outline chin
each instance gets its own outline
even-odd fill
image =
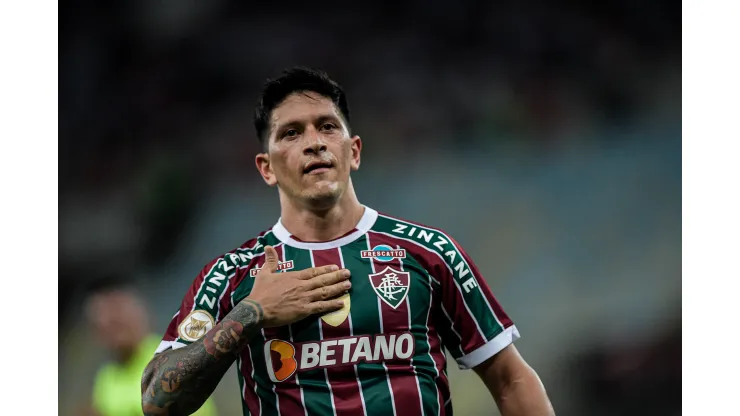
[[[319,190],[313,190],[305,195],[304,199],[311,207],[323,209],[331,208],[340,198],[342,194],[340,187],[333,187],[333,189],[329,189],[327,188]]]

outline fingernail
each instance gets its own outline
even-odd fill
[[[335,265],[331,265],[333,266],[330,266],[330,270],[333,271],[335,271],[339,269],[339,267]]]
[[[344,270],[343,272],[343,276],[348,277],[351,275],[350,271],[348,270]]]
[[[345,281],[344,283],[344,287],[346,288],[350,288],[351,287],[351,283],[349,281]]]

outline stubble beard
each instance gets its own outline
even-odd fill
[[[337,204],[344,192],[340,183],[335,183],[329,186],[322,186],[318,189],[309,189],[301,195],[303,205],[311,209],[318,210],[328,210]]]

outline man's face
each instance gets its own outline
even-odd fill
[[[146,334],[147,322],[146,312],[142,304],[136,296],[126,291],[112,291],[114,292],[99,293],[92,296],[88,301],[87,310],[88,317],[97,337],[106,348],[115,352],[132,350],[136,348],[142,337]]]
[[[348,187],[350,171],[359,169],[362,142],[358,136],[350,137],[347,127],[338,109],[330,99],[313,92],[303,92],[289,95],[282,103],[273,110],[271,118],[268,153],[259,154],[256,159],[257,166],[266,183],[271,186],[277,185],[285,195],[303,204],[316,208],[328,208],[337,201]]]

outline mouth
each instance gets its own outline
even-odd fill
[[[304,167],[303,174],[318,174],[328,172],[333,166],[332,162],[324,161],[315,161],[311,162]]]

